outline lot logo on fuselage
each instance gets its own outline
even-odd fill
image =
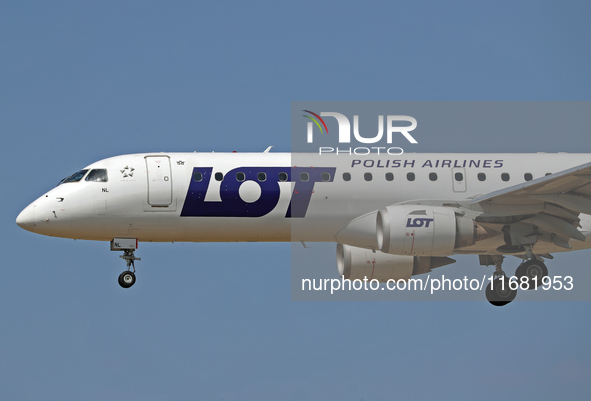
[[[192,177],[181,213],[182,217],[259,217],[267,215],[277,206],[280,198],[280,183],[294,183],[290,203],[285,214],[285,218],[301,218],[305,217],[316,183],[322,183],[333,182],[336,167],[267,167],[241,167],[230,170],[221,178],[219,194],[221,201],[206,201],[205,199],[210,183],[213,171],[213,167],[194,167]],[[252,202],[247,202],[240,196],[240,187],[246,182],[254,182],[260,186],[260,196]]]

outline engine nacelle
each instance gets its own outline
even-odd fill
[[[386,207],[378,212],[377,219],[377,240],[379,249],[385,253],[399,255],[425,256],[438,255],[443,256],[453,254],[456,249],[474,244],[478,238],[480,226],[475,223],[473,219],[455,213],[452,208],[420,205],[397,205]]]
[[[339,276],[344,276],[345,279],[353,280],[357,279],[362,280],[365,278],[368,280],[376,279],[380,282],[386,282],[391,279],[396,280],[408,280],[412,276],[429,272],[431,269],[453,263],[456,260],[445,257],[417,257],[387,254],[382,252],[340,244],[337,244],[337,265]]]

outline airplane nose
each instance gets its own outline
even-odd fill
[[[20,212],[16,219],[16,224],[22,228],[26,230],[31,231],[35,226],[35,211],[33,205],[30,205]]]

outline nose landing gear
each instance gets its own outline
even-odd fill
[[[119,275],[118,280],[119,285],[123,288],[130,288],[136,281],[134,260],[142,260],[139,258],[135,257],[134,252],[137,248],[138,243],[136,239],[115,239],[111,241],[111,251],[118,251],[123,250],[124,254],[119,256],[126,261],[127,270]]]

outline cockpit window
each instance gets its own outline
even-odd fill
[[[75,182],[79,182],[85,175],[85,174],[89,171],[85,169],[80,171],[79,171],[68,177],[61,180],[59,184]]]
[[[107,170],[105,169],[94,169],[89,172],[90,173],[86,176],[85,181],[102,182],[107,182],[108,180]]]

